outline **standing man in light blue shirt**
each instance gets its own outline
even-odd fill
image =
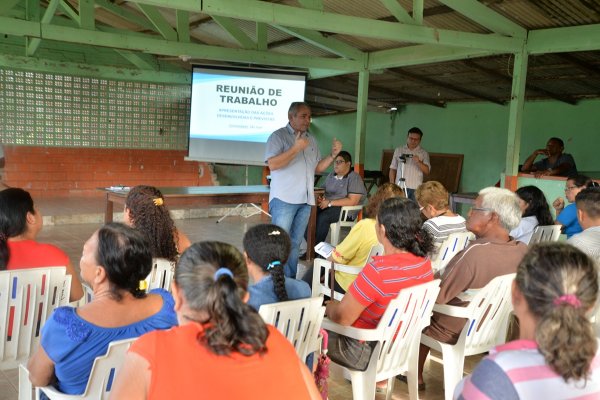
[[[314,136],[308,132],[311,119],[311,111],[309,105],[303,102],[293,102],[290,106],[288,113],[288,125],[272,133],[267,142],[265,160],[271,171],[271,178],[269,204],[269,209],[272,216],[272,223],[281,227],[289,233],[291,240],[291,252],[284,270],[286,276],[296,278],[299,247],[308,223],[311,207],[315,205],[314,190],[314,178],[315,172],[319,173],[328,168],[342,148],[341,142],[334,138],[330,154],[322,158]]]

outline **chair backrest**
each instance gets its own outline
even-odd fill
[[[330,240],[331,244],[335,246],[339,243],[340,231],[342,227],[351,228],[357,223],[358,219],[358,214],[362,209],[364,205],[358,205],[354,206],[341,206],[339,218],[337,222],[330,224],[330,229],[331,233]]]
[[[458,232],[450,234],[440,247],[438,252],[436,258],[432,260],[432,269],[437,273],[441,274],[450,260],[459,252],[468,246],[469,242],[475,238],[474,234],[468,231]]]
[[[314,262],[312,290],[313,296],[323,295],[331,297],[331,289],[335,284],[331,279],[330,271],[331,267],[331,262],[323,259],[315,259]],[[334,264],[334,270],[357,275],[358,275],[367,263],[371,262],[374,256],[382,255],[384,250],[382,244],[378,243],[372,246],[364,264],[360,266],[351,266],[338,264]],[[344,293],[334,292],[334,299],[340,301],[344,297]],[[321,278],[322,274],[325,277],[321,283]]]
[[[528,244],[529,245],[541,242],[550,242],[557,241],[560,236],[561,232],[561,225],[546,225],[544,226],[538,225],[535,229]]]
[[[430,282],[402,289],[396,298],[390,302],[376,329],[380,331],[381,335],[377,366],[377,382],[407,371],[410,357],[418,357],[420,336],[422,329],[429,324],[434,304],[440,289],[440,280],[435,280]]]
[[[511,286],[516,274],[513,273],[496,277],[492,280],[483,288],[477,291],[467,307],[467,314],[470,316],[459,338],[458,343],[464,340],[465,346],[465,356],[481,353],[487,351],[496,346],[505,342],[509,319],[509,315],[512,310],[511,293]]]
[[[300,359],[305,360],[308,355],[319,349],[318,336],[326,308],[322,306],[323,300],[323,296],[281,302],[264,305],[259,308],[259,313],[265,322],[274,326],[293,344]]]
[[[163,258],[154,258],[153,261],[153,265],[152,269],[150,273],[146,278],[147,286],[147,291],[157,288],[161,288],[170,291],[175,267],[175,263]]]
[[[84,393],[80,396],[67,396],[70,399],[108,399],[116,376],[123,363],[127,351],[131,345],[137,338],[130,338],[111,342],[108,347],[106,354],[96,358],[92,367],[87,385]],[[38,388],[47,395],[49,399],[66,397],[59,392],[52,386]]]
[[[37,268],[5,271],[0,271],[0,370],[10,369],[18,367],[19,363],[26,361],[32,351],[39,343],[41,328],[56,307],[68,305],[71,286],[71,276],[66,274],[66,267]]]

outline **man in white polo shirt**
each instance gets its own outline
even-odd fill
[[[420,145],[423,134],[419,127],[414,127],[408,130],[407,142],[404,146],[396,148],[391,163],[389,173],[389,181],[395,183],[402,188],[406,190],[407,197],[412,200],[416,201],[414,194],[416,189],[423,181],[423,175],[429,175],[431,166],[429,155]],[[404,162],[404,169],[402,175],[402,165]]]
[[[314,190],[314,178],[315,172],[319,173],[328,168],[342,148],[341,142],[334,138],[331,151],[326,157],[322,158],[314,136],[308,132],[311,120],[311,111],[309,105],[303,102],[293,102],[290,107],[288,113],[288,125],[272,133],[267,142],[265,160],[271,171],[271,177],[269,203],[269,208],[273,224],[278,225],[289,233],[291,240],[291,249],[289,257],[284,269],[286,276],[296,278],[299,247],[308,224],[311,206],[315,205]]]

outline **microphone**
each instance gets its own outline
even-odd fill
[[[406,160],[413,157],[413,154],[405,154],[407,153],[403,154],[398,158],[404,162],[408,161]]]

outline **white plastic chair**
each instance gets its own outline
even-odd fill
[[[475,235],[471,232],[465,231],[463,232],[458,232],[450,234],[446,240],[441,245],[436,258],[432,260],[432,268],[436,274],[441,275],[449,261],[458,253],[468,246],[469,242],[475,238]]]
[[[368,367],[365,371],[358,371],[338,365],[332,360],[330,367],[330,374],[339,376],[346,374],[352,380],[353,400],[368,399],[374,399],[376,391],[376,382],[387,380],[387,387],[386,400],[390,399],[392,394],[395,376],[401,374],[407,374],[409,390],[409,396],[411,400],[418,399],[417,375],[419,346],[419,340],[422,329],[429,324],[432,309],[438,294],[440,281],[435,280],[430,282],[403,289],[395,299],[390,302],[376,329],[362,329],[340,325],[332,322],[326,317],[323,321],[323,328],[354,339],[377,342],[370,359]]]
[[[354,206],[342,206],[340,212],[339,220],[335,223],[330,224],[330,243],[334,246],[339,245],[340,236],[340,232],[342,227],[347,228],[351,228],[357,223],[358,219],[358,213],[363,209],[363,205],[358,205]],[[350,218],[354,217],[354,219]]]
[[[322,295],[331,296],[331,288],[335,286],[335,282],[331,282],[331,276],[330,272],[331,268],[331,262],[323,259],[318,258],[314,260],[312,284],[312,297]],[[334,270],[355,275],[358,275],[367,263],[371,262],[373,257],[383,254],[383,246],[378,243],[372,247],[365,263],[361,266],[353,266],[334,263]],[[340,301],[344,297],[344,293],[334,292],[334,299]],[[321,276],[324,276],[324,281],[321,283]]]
[[[147,291],[158,288],[164,289],[170,292],[171,288],[171,283],[174,275],[175,263],[163,258],[154,258],[153,261],[153,265],[152,269],[150,273],[145,280],[146,280],[147,284]]]
[[[561,232],[562,225],[546,225],[544,226],[538,225],[535,229],[528,244],[529,245],[542,242],[553,242],[558,240],[560,236]]]
[[[445,396],[446,400],[452,399],[453,391],[463,375],[464,357],[487,352],[496,346],[505,342],[509,319],[509,315],[512,310],[511,295],[511,285],[516,274],[509,274],[494,278],[483,288],[477,291],[467,307],[462,307],[436,304],[433,310],[449,316],[468,319],[458,339],[457,343],[452,345],[438,341],[425,335],[421,335],[421,343],[442,352],[444,364],[444,376]]]
[[[114,380],[124,360],[127,351],[131,345],[137,338],[131,338],[112,342],[108,346],[106,354],[95,359],[85,391],[82,395],[68,395],[60,392],[52,386],[47,386],[39,388],[35,387],[35,398],[40,399],[39,393],[42,392],[50,399],[55,400],[91,400],[108,399],[111,391]],[[29,380],[29,373],[27,369],[24,365],[19,365],[19,400],[31,400],[32,386]]]
[[[263,305],[259,308],[259,313],[265,322],[274,326],[293,344],[300,359],[305,360],[308,355],[319,349],[319,342],[318,338],[325,311],[323,304],[323,297],[311,297],[305,299],[293,300]]]
[[[56,307],[68,305],[71,286],[71,275],[66,275],[66,267],[37,268],[5,271],[0,271],[0,370],[15,369],[20,363],[27,360],[32,350],[36,348],[39,343],[41,328]]]

